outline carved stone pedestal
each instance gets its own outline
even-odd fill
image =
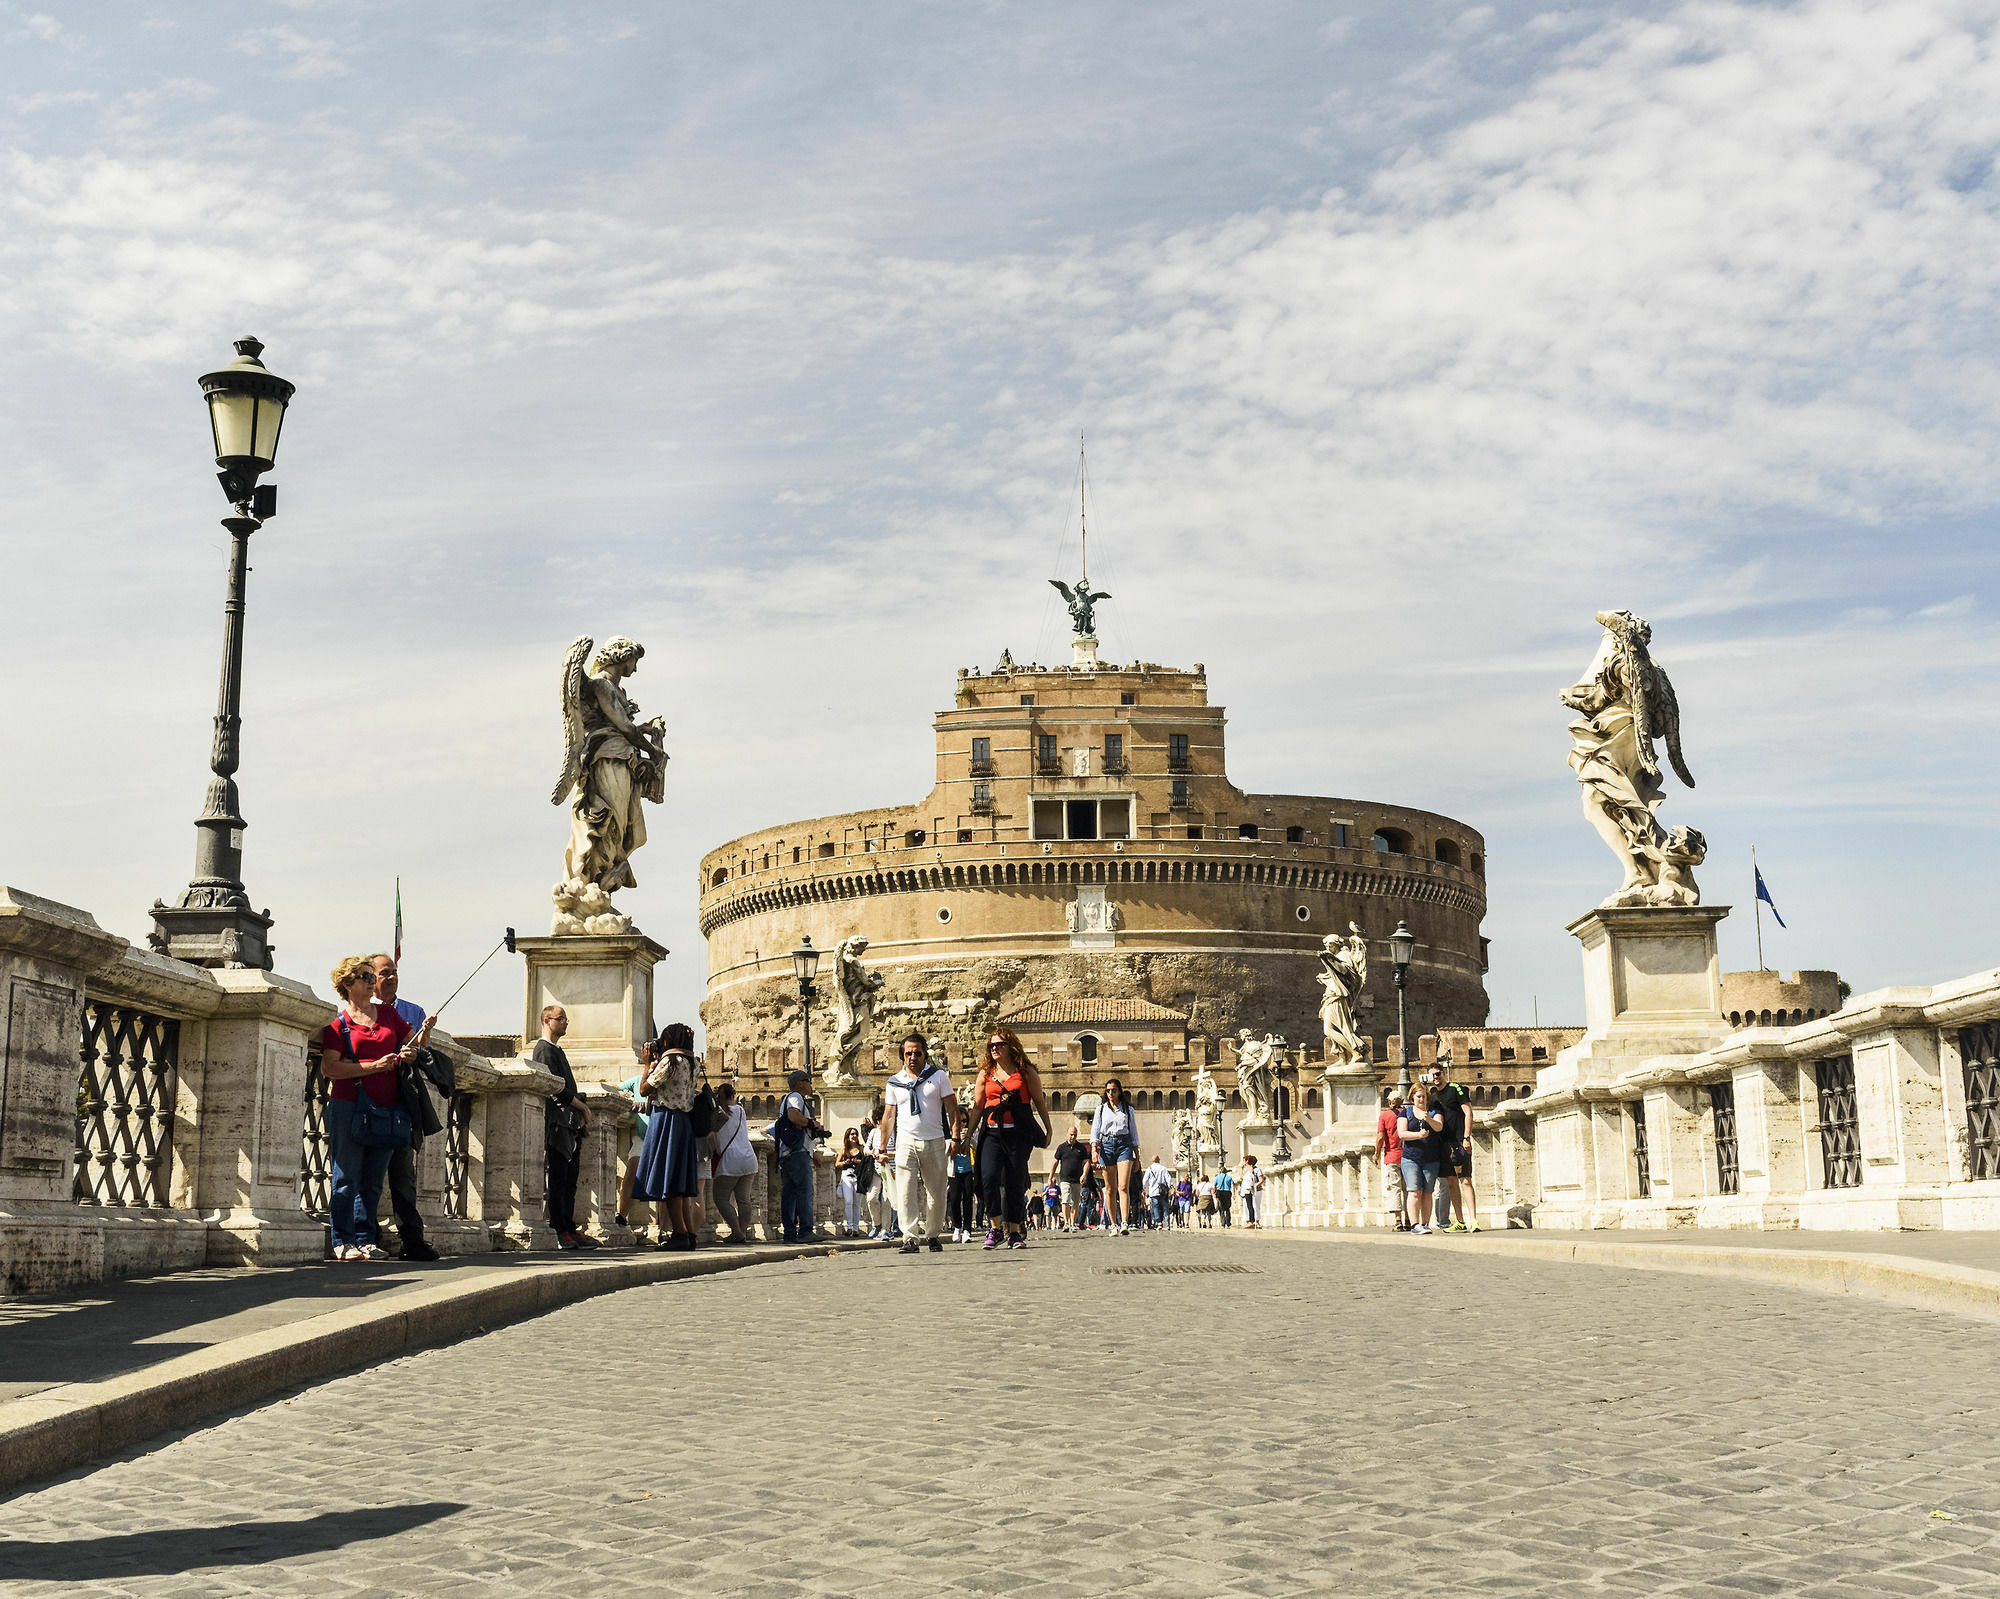
[[[568,1015],[569,1031],[562,1044],[577,1080],[615,1084],[635,1074],[642,1046],[654,1036],[653,969],[669,951],[641,933],[611,935],[584,934],[517,938],[517,947],[526,958],[522,1036],[531,1043],[541,1035],[540,1013],[546,1004],[560,1004]]]
[[[1716,928],[1729,906],[1596,909],[1567,928],[1582,944],[1587,1026],[1583,1038],[1541,1071],[1526,1108],[1535,1113],[1540,1202],[1536,1226],[1590,1227],[1622,1221],[1621,1202],[1638,1197],[1637,1136],[1630,1124],[1635,1102],[1645,1120],[1649,1154],[1656,1145],[1661,1156],[1662,1198],[1672,1194],[1673,1172],[1689,1159],[1688,1107],[1662,1091],[1632,1096],[1632,1080],[1646,1078],[1649,1061],[1671,1069],[1720,1042],[1730,1031],[1722,1012]]]

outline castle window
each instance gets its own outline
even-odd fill
[[[1301,904],[1295,908],[1295,916],[1299,922],[1304,923],[1310,921],[1310,908]]]
[[[1203,836],[1203,828],[1199,825],[1189,825],[1186,831],[1188,840],[1200,840]]]
[[[1373,848],[1377,854],[1391,854],[1406,855],[1413,852],[1413,840],[1409,834],[1393,828],[1377,830],[1373,836]]]
[[[1169,772],[1185,772],[1189,770],[1190,761],[1189,748],[1189,735],[1180,733],[1169,734]]]
[[[1172,782],[1170,801],[1171,808],[1184,809],[1190,805],[1190,789],[1189,780],[1185,778],[1174,778]],[[1199,836],[1197,833],[1190,836]]]
[[[727,881],[728,873],[727,868],[718,868],[712,873],[710,881],[712,887],[720,886]]]
[[[1059,800],[1036,800],[1033,805],[1032,818],[1032,837],[1037,840],[1059,840],[1064,836],[1063,825],[1063,802]]]
[[[1302,826],[1288,826],[1286,830],[1286,842],[1293,844],[1299,844],[1304,842],[1304,830]]]
[[[830,841],[818,845],[817,854],[819,858],[832,858],[835,853],[835,844]]]
[[[1122,692],[1120,696],[1120,704],[1124,706],[1136,705],[1137,701],[1137,696],[1136,692]]]
[[[1238,826],[1238,835],[1239,839],[1255,841],[1259,838],[1259,830],[1257,824],[1243,823]]]
[[[970,762],[972,775],[976,777],[992,774],[991,741],[990,737],[975,737],[972,741],[972,746]]]
[[[1483,854],[1474,851],[1470,856],[1470,870],[1476,875],[1483,875],[1484,867]]]
[[[1350,825],[1343,822],[1335,822],[1333,826],[1333,841],[1336,847],[1350,847]]]
[[[1538,1061],[1546,1061],[1548,1057],[1547,1047],[1543,1046],[1532,1046],[1531,1051],[1531,1060]]]
[[[799,846],[792,849],[792,864],[800,864],[802,857],[802,850]]]
[[[970,844],[974,842],[974,834],[971,828],[960,828],[957,833],[957,842],[961,844]]]
[[[1092,800],[1066,801],[1067,837],[1071,839],[1092,840],[1099,836],[1098,822],[1099,818],[1097,802]]]
[[[1470,1047],[1467,1052],[1468,1061],[1476,1062],[1483,1061],[1484,1055],[1483,1047]]]
[[[905,841],[908,847],[917,847],[923,845],[926,840],[926,832],[920,828],[906,832]]]
[[[1019,697],[1019,701],[1022,706],[1032,706],[1036,703],[1034,694],[1024,694]]]
[[[1082,1034],[1075,1041],[1078,1052],[1079,1063],[1084,1066],[1093,1066],[1097,1064],[1099,1056],[1099,1039],[1094,1035]]]
[[[1462,857],[1458,845],[1451,840],[1440,839],[1435,842],[1433,854],[1438,861],[1454,866],[1462,866]]]
[[[1106,734],[1104,738],[1103,767],[1106,772],[1122,772],[1125,768],[1125,761],[1122,734]]]
[[[1060,775],[1061,768],[1060,753],[1057,735],[1043,733],[1037,736],[1037,767],[1040,775]]]
[[[1516,1050],[1512,1047],[1504,1046],[1500,1049],[1499,1057],[1502,1062],[1510,1062],[1516,1060]]]

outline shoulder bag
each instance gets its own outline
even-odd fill
[[[413,1144],[413,1126],[410,1116],[400,1103],[386,1106],[377,1103],[368,1091],[364,1079],[357,1077],[355,1098],[349,1124],[350,1136],[364,1148],[393,1150]],[[346,1057],[358,1063],[347,1018],[344,1014],[339,1018],[338,1027]]]

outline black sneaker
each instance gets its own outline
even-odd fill
[[[436,1261],[441,1258],[438,1251],[423,1240],[418,1240],[405,1245],[400,1253],[399,1258],[405,1261]]]
[[[927,1247],[930,1252],[937,1253],[943,1252],[943,1245],[941,1239],[933,1237],[929,1239]]]
[[[899,1247],[899,1253],[906,1254],[915,1254],[921,1252],[921,1246],[916,1240],[907,1240]]]

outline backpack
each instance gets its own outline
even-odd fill
[[[796,1153],[804,1147],[808,1133],[807,1126],[793,1126],[786,1113],[786,1101],[791,1097],[788,1093],[780,1104],[777,1118],[771,1126],[769,1133],[782,1156]]]
[[[718,1109],[714,1095],[703,1070],[700,1088],[692,1099],[689,1113],[692,1133],[698,1138],[708,1136],[715,1128],[718,1118]]]

